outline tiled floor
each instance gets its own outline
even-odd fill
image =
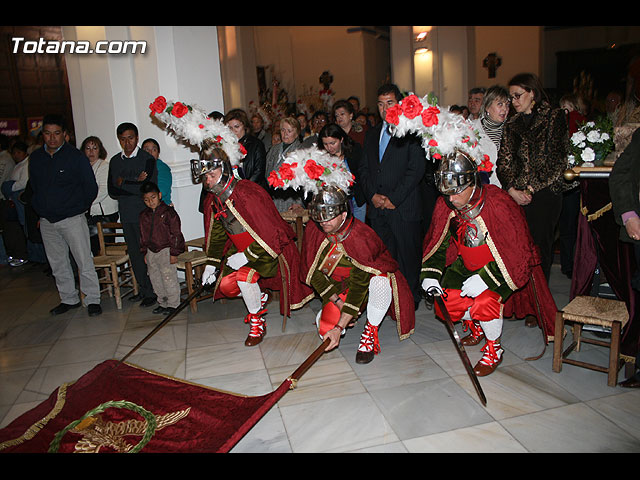
[[[640,452],[640,391],[606,386],[606,375],[565,364],[561,373],[552,372],[552,343],[539,361],[524,361],[543,350],[541,330],[526,328],[522,321],[505,321],[503,345],[506,349],[504,362],[493,375],[479,379],[489,402],[483,408],[465,372],[444,326],[422,304],[418,310],[415,335],[400,343],[392,319],[386,318],[380,332],[382,351],[370,365],[355,364],[355,352],[363,321],[345,335],[338,350],[323,355],[292,390],[236,445],[232,452]],[[59,302],[53,279],[42,274],[41,267],[27,266],[14,269],[0,266],[0,428],[50,395],[62,383],[75,380],[105,359],[121,358],[162,319],[125,299],[123,311],[117,311],[114,300],[103,296],[103,316],[89,318],[84,308],[53,318],[47,312]],[[128,360],[132,363],[196,383],[247,395],[260,395],[272,390],[297,368],[320,343],[313,320],[320,304],[317,300],[295,313],[282,333],[280,316],[269,313],[267,338],[258,347],[246,348],[243,343],[248,329],[242,320],[246,312],[240,299],[224,303],[200,302],[197,315],[184,310]],[[569,282],[554,265],[551,288],[561,309],[568,302]],[[585,345],[577,358],[606,364],[608,351],[601,347]],[[480,346],[466,349],[474,364],[480,356]]]

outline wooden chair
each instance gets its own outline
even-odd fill
[[[188,245],[186,245],[187,250],[178,256],[178,269],[184,270],[185,274],[185,280],[187,295],[191,295],[195,289],[194,285],[196,280],[201,281],[202,274],[207,257],[203,250],[188,250]],[[199,296],[198,296],[190,301],[190,308],[192,313],[197,313],[197,304],[198,302],[212,297],[212,294],[204,294]]]
[[[577,296],[563,309],[556,314],[553,366],[553,371],[561,372],[563,362],[591,370],[607,373],[607,382],[609,386],[615,386],[617,382],[618,371],[625,361],[631,361],[635,359],[625,359],[620,353],[620,341],[621,331],[628,322],[629,316],[625,303],[621,301],[589,296]],[[567,358],[572,351],[579,351],[582,342],[610,348],[608,366],[606,367]],[[610,342],[582,337],[582,325],[595,325],[612,329]],[[573,326],[573,343],[563,352],[563,344],[562,340],[565,322],[571,322]]]
[[[122,310],[122,298],[132,292],[136,295],[138,294],[138,286],[129,256],[126,247],[126,243],[115,241],[119,237],[124,237],[121,224],[116,222],[98,223],[97,226],[100,249],[99,255],[93,258],[102,292],[106,291],[110,297],[115,297],[117,308]]]
[[[295,213],[291,211],[280,212],[281,217],[287,222],[291,224],[296,234],[296,242],[299,252],[302,248],[303,235],[304,231],[304,227],[309,220],[309,214],[308,210],[305,210],[301,213]]]

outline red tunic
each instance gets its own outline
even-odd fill
[[[553,338],[557,307],[540,266],[539,252],[532,239],[523,210],[505,191],[493,185],[483,185],[486,192],[485,203],[479,215],[480,220],[486,228],[485,233],[491,254],[496,261],[504,278],[514,292],[505,302],[503,312],[505,317],[515,316],[521,318],[527,315],[532,315],[539,319],[544,331],[546,343]],[[435,252],[443,240],[448,229],[451,217],[454,213],[441,196],[436,203],[430,227],[423,244],[423,264]],[[449,243],[446,256],[446,266],[451,265],[459,254],[455,241]]]
[[[392,302],[389,313],[397,323],[397,330],[401,340],[406,338],[414,332],[415,324],[415,308],[412,293],[405,278],[400,271],[397,263],[392,257],[379,237],[369,226],[354,218],[351,232],[341,243],[349,259],[360,269],[371,272],[372,275],[386,275],[391,279],[392,293]],[[319,258],[329,242],[326,234],[318,227],[316,223],[311,221],[305,226],[301,259],[301,277],[309,286],[312,273],[324,259]]]
[[[240,180],[235,186],[233,192],[225,202],[225,206],[233,213],[255,241],[259,243],[269,254],[273,258],[277,258],[281,253],[288,269],[288,292],[289,308],[286,314],[290,315],[290,310],[299,308],[314,297],[312,289],[300,281],[300,256],[295,241],[295,234],[292,228],[281,216],[275,207],[271,198],[263,188],[254,182],[247,180]],[[208,192],[204,205],[205,245],[208,245],[208,237],[211,225],[214,220],[214,194]],[[258,282],[261,287],[276,291],[282,291],[282,273],[279,268],[276,276],[268,278],[262,277]],[[280,294],[280,310],[283,315],[285,311],[284,295]],[[229,237],[224,249],[225,254],[233,243]],[[222,298],[217,290],[215,298]]]

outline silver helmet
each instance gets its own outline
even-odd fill
[[[442,157],[439,165],[434,175],[438,190],[444,195],[454,195],[464,191],[468,186],[480,184],[477,165],[473,158],[463,151],[456,149],[453,153]]]
[[[202,146],[199,159],[195,159],[191,160],[191,171],[194,183],[202,183],[203,179],[206,174],[219,168],[221,169],[221,175],[217,183],[206,189],[214,194],[219,195],[224,192],[231,193],[232,187],[237,181],[236,177],[234,176],[233,169],[226,153],[220,148],[205,141]]]
[[[324,186],[320,191],[313,196],[309,204],[309,214],[313,221],[320,222],[329,221],[344,212],[349,213],[348,200],[348,195],[341,188],[334,186]]]

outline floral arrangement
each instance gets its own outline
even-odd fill
[[[615,149],[613,127],[612,121],[608,117],[604,116],[594,121],[590,121],[582,124],[574,134],[570,137],[570,144],[571,152],[568,159],[571,165],[580,166],[594,166],[596,162],[601,162],[611,152]]]
[[[212,119],[200,108],[194,105],[188,105],[181,102],[168,101],[162,96],[158,96],[149,106],[151,113],[173,131],[175,135],[193,145],[200,147],[205,139],[211,139],[226,152],[232,166],[237,166],[247,153],[243,145],[239,143],[237,136],[222,121]]]
[[[354,176],[349,171],[344,161],[338,158],[331,156],[328,152],[320,150],[316,146],[297,150],[287,155],[278,170],[270,172],[267,182],[274,188],[279,188],[283,189],[292,188],[296,190],[302,189],[305,193],[317,194],[323,186],[330,185],[338,187],[347,192],[354,182]]]
[[[481,135],[471,122],[460,115],[438,105],[436,97],[430,94],[421,99],[414,94],[408,94],[399,103],[387,109],[386,120],[391,126],[392,135],[402,137],[408,134],[418,134],[422,139],[422,146],[431,159],[438,160],[444,156],[453,154],[455,150],[461,150],[476,160],[480,171],[492,171],[493,165],[488,155],[483,152],[480,146]]]

